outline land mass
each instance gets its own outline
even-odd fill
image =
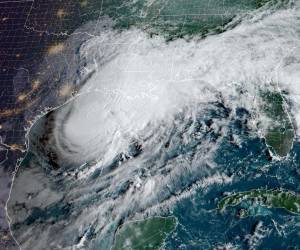
[[[129,249],[132,250],[157,250],[161,248],[167,236],[176,228],[177,222],[175,217],[153,217],[140,221],[135,221],[126,223],[121,226],[117,232],[115,238],[114,245],[112,249],[113,250]]]
[[[293,125],[290,118],[285,106],[285,101],[281,93],[276,91],[276,92],[265,91],[261,95],[263,101],[262,106],[262,110],[264,114],[268,119],[270,121],[265,132],[265,137],[266,143],[272,153],[277,156],[282,157],[286,157],[293,145],[294,133]]]
[[[224,198],[219,202],[217,207],[219,211],[223,211],[229,206],[236,206],[240,204],[245,201],[251,202],[251,204],[256,204],[267,207],[272,208],[282,208],[292,213],[300,214],[300,196],[290,191],[277,189],[273,190],[261,189],[256,189],[244,192],[240,192],[229,195]]]

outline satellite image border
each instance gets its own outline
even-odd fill
[[[0,2],[0,186],[0,249],[136,249],[300,249],[300,196],[299,91],[300,32],[299,28],[300,4],[299,0],[125,0],[9,0]]]

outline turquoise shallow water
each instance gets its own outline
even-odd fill
[[[175,203],[166,211],[159,214],[164,216],[173,215],[178,219],[178,224],[175,230],[167,238],[165,242],[165,249],[216,249],[226,246],[235,249],[276,249],[287,249],[291,246],[296,247],[300,244],[298,234],[300,217],[289,213],[282,209],[276,209],[261,207],[250,207],[245,204],[235,207],[229,207],[223,214],[216,210],[217,204],[227,192],[237,192],[260,188],[284,188],[299,193],[299,183],[300,174],[298,168],[300,159],[299,155],[300,145],[296,142],[289,157],[282,161],[271,161],[265,142],[261,139],[253,136],[253,131],[249,130],[247,123],[248,114],[246,110],[241,109],[228,125],[230,131],[226,137],[221,138],[220,145],[214,157],[215,166],[213,169],[206,167],[197,175],[186,175],[178,179],[172,184],[174,191],[178,194],[183,190],[187,190],[198,180],[204,179],[218,172],[231,179],[231,183],[213,184],[198,188],[191,194]],[[101,187],[100,176],[94,173],[89,181],[91,188],[86,190],[91,196],[81,201],[69,200],[64,194],[76,191],[84,182],[78,181],[73,183],[63,179],[63,171],[72,174],[73,170],[66,166],[59,170],[51,171],[53,164],[41,164],[39,159],[36,155],[38,149],[33,136],[32,141],[32,151],[28,154],[20,168],[19,175],[24,176],[29,170],[36,178],[40,178],[53,179],[47,186],[54,192],[63,194],[59,199],[50,205],[39,207],[34,204],[25,220],[19,222],[12,225],[12,231],[21,232],[22,228],[38,228],[43,225],[55,229],[62,222],[74,221],[74,214],[80,214],[85,207],[97,208],[97,204],[101,203],[102,196],[109,193],[100,194],[105,187]],[[182,146],[171,143],[168,155],[171,159],[179,155],[186,156],[193,154],[197,146],[203,142],[203,138]],[[205,124],[212,126],[212,119],[228,119],[228,110],[218,104],[199,121],[199,130]],[[92,244],[99,233],[94,220],[86,232],[87,238]],[[122,184],[110,195],[117,197],[127,193],[131,184]],[[210,141],[217,141],[219,136],[212,130],[201,133]],[[252,214],[245,218],[238,217],[239,209],[246,206]],[[73,234],[74,238],[69,235],[63,239],[67,242],[77,242],[81,238],[75,230]],[[22,208],[17,204],[12,207],[16,216],[21,216]],[[233,136],[239,136],[242,142],[238,145],[231,140]],[[128,221],[131,215],[129,211],[127,215],[123,215],[123,220]],[[153,156],[150,161],[157,162],[159,155]],[[34,188],[31,195],[35,196],[39,189]],[[103,243],[99,242],[89,248],[95,248]],[[15,190],[17,198],[20,194],[20,190]],[[34,132],[39,129],[32,129],[32,135],[37,136]],[[166,198],[169,199],[176,194],[172,193]],[[30,202],[23,205],[30,207]],[[112,237],[114,229],[109,233]],[[41,166],[44,166],[44,170],[40,171]],[[63,227],[57,230],[65,231]],[[30,187],[23,181],[23,185]],[[174,139],[179,135],[174,134]],[[161,171],[162,175],[168,174]],[[100,182],[95,186],[95,181]],[[136,158],[140,154],[134,154]],[[112,227],[116,229],[116,224]]]
[[[228,207],[223,214],[215,210],[218,202],[228,192],[235,192],[246,191],[259,188],[267,189],[282,188],[288,189],[299,193],[299,159],[299,143],[295,144],[290,157],[282,162],[269,162],[266,154],[267,150],[264,142],[259,139],[254,139],[250,140],[245,138],[242,144],[244,148],[237,148],[227,142],[220,149],[216,157],[219,166],[225,173],[234,175],[232,183],[224,185],[216,185],[200,190],[190,198],[184,200],[177,205],[174,211],[179,220],[179,225],[174,235],[168,240],[167,249],[213,249],[217,247],[223,248],[226,244],[239,249],[298,249],[300,244],[299,237],[299,224],[300,218],[298,215],[292,214],[283,209],[260,207],[245,203],[235,207]],[[250,210],[250,216],[243,218],[239,218],[239,211],[242,207]],[[262,229],[257,233],[257,225],[262,224]],[[256,233],[261,236],[257,237],[257,242],[250,240],[255,238]]]

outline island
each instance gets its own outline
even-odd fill
[[[245,201],[249,202],[252,204],[256,204],[267,207],[272,208],[282,208],[292,213],[296,214],[300,214],[300,196],[293,192],[285,190],[279,189],[256,189],[248,191],[235,193],[227,196],[220,201],[217,206],[217,209],[222,212],[229,206],[236,206],[240,204]],[[247,215],[246,211],[242,210],[244,215]]]

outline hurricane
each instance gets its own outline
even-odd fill
[[[195,34],[170,40],[160,33],[150,34],[148,30],[138,26],[121,29],[116,28],[114,20],[110,17],[103,18],[104,26],[98,21],[91,21],[84,26],[85,32],[92,34],[80,44],[76,55],[79,59],[77,81],[84,82],[75,96],[64,104],[40,116],[28,131],[28,153],[16,171],[7,209],[11,230],[21,249],[111,249],[119,226],[131,220],[138,220],[157,215],[170,214],[179,202],[195,194],[199,188],[205,189],[212,185],[223,185],[234,182],[237,173],[225,171],[216,160],[225,139],[237,148],[243,148],[245,137],[265,139],[272,120],[263,110],[264,101],[262,92],[278,92],[284,98],[284,107],[294,132],[293,141],[298,140],[300,117],[298,110],[300,103],[299,91],[300,67],[300,7],[297,1],[287,7],[265,6],[249,13],[232,19],[222,32],[208,33],[205,37]],[[238,120],[239,126],[235,127]]]

